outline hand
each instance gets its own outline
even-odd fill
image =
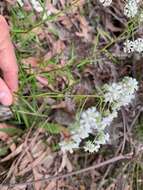
[[[3,78],[0,78],[0,103],[1,103],[6,106],[8,106],[12,104],[13,102],[13,93],[17,91],[18,87],[18,67],[16,61],[15,53],[14,52],[14,48],[10,39],[9,30],[9,28],[6,21],[3,16],[0,16],[0,70],[1,68]]]

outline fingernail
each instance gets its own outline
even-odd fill
[[[0,92],[0,99],[4,98],[7,94],[6,92]]]

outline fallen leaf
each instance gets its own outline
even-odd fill
[[[71,163],[69,159],[68,158],[66,153],[63,153],[62,158],[62,162],[60,167],[58,171],[59,172],[60,172],[65,168],[67,168],[67,171],[70,172],[73,170],[72,164]]]
[[[70,122],[71,124],[74,120],[74,116],[69,113],[66,112],[60,109],[61,110],[55,110],[54,117],[53,115],[54,118],[53,119],[58,123],[62,125],[69,125]]]
[[[49,49],[51,49],[44,57],[44,61],[46,61],[50,59],[56,55],[62,53],[66,46],[65,46],[64,42],[63,42],[60,40],[54,41],[56,40],[53,40],[50,36],[49,38],[50,42],[52,47]]]
[[[78,15],[77,14],[76,19],[80,22],[79,26],[80,24],[80,30],[82,31],[76,32],[76,34],[77,36],[82,37],[86,40],[84,41],[91,42],[92,38],[91,33],[92,29],[89,25],[85,18],[85,17]]]
[[[52,180],[45,189],[46,190],[54,190],[56,188],[57,182],[56,180]]]

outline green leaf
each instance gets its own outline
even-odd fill
[[[7,128],[0,128],[0,132],[3,132],[11,136],[18,135],[20,135],[24,132],[22,130],[17,128],[11,127]]]
[[[0,156],[5,156],[8,152],[8,147],[2,147],[4,148],[0,148]]]
[[[46,124],[42,124],[42,128],[46,129],[49,133],[54,134],[59,134],[61,130],[61,129],[60,125],[52,123],[44,123]]]

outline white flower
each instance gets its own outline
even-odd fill
[[[83,136],[79,136],[79,134],[75,134],[72,136],[72,140],[78,144],[80,144],[80,143],[83,137],[84,140]],[[85,138],[88,137],[87,135]]]
[[[94,141],[95,144],[99,144],[102,145],[106,144],[109,140],[109,134],[104,132],[105,131],[100,131],[97,135],[97,136]]]
[[[114,101],[118,100],[120,97],[121,96],[120,93],[122,90],[122,85],[121,84],[113,83],[110,85],[106,85],[108,84],[104,85],[105,90],[106,88],[106,93],[104,94],[105,102],[109,102],[112,103]]]
[[[143,12],[141,12],[139,16],[139,20],[138,18],[140,24],[141,23],[143,22]]]
[[[102,2],[103,6],[106,6],[104,7],[109,6],[110,6],[112,2],[112,0],[99,0],[101,4]]]
[[[92,130],[89,128],[90,126],[89,127],[85,128],[87,127],[81,127],[83,128],[79,127],[79,128],[72,131],[71,134],[74,134],[72,136],[74,140],[78,138],[76,137],[77,135],[82,139],[84,139],[88,137],[91,132],[92,134]]]
[[[108,116],[104,117],[103,116],[102,123],[102,127],[103,125],[102,129],[104,129],[108,126],[110,126],[114,119],[115,118],[116,118],[118,113],[117,113],[116,109],[115,111],[114,109],[112,113],[108,113]]]
[[[139,4],[138,6],[139,0],[128,0],[124,8],[124,14],[128,17],[130,18],[131,16],[131,18],[135,16],[138,12]]]
[[[131,53],[135,51],[134,42],[130,40],[128,40],[124,43],[124,47],[123,51],[126,53]]]
[[[129,104],[135,96],[135,93],[138,88],[138,82],[134,79],[130,77],[125,77],[122,81],[118,83],[114,83],[110,85],[104,85],[104,93],[105,102],[108,103],[112,104],[112,110],[118,110],[122,107],[120,106],[125,106]]]
[[[71,140],[69,141],[63,141],[59,143],[59,144],[61,148],[62,152],[65,152],[70,151],[68,152],[73,153],[73,149],[79,148],[79,144]]]
[[[110,126],[113,121],[117,116],[117,111],[122,107],[120,106],[125,106],[129,104],[135,96],[135,92],[138,88],[138,82],[134,79],[130,77],[125,77],[122,81],[117,83],[113,83],[109,85],[105,84],[103,89],[104,95],[103,95],[105,103],[110,103],[110,105],[111,111],[105,111],[101,113],[94,107],[89,108],[81,113],[81,115],[78,121],[77,121],[71,126],[70,131],[71,129],[71,134],[70,141],[64,141],[60,143],[61,149],[64,151],[69,151],[72,153],[74,149],[79,147],[82,140],[86,138],[91,134],[95,135],[95,138],[93,142],[89,141],[87,141],[84,147],[85,152],[86,151],[92,152],[96,152],[99,150],[100,146],[106,144],[109,140],[109,134],[105,132],[107,127]]]
[[[100,131],[96,138],[95,138],[93,142],[89,141],[86,142],[84,148],[85,151],[87,152],[87,151],[91,153],[96,152],[100,149],[100,146],[106,144],[109,140],[109,134],[104,132],[105,131]]]
[[[123,89],[124,87],[126,91],[128,88],[128,93],[132,94],[136,91],[138,90],[138,81],[136,79],[129,77],[124,77],[124,79],[122,81]]]
[[[23,0],[17,0],[17,1],[21,7],[24,5]]]
[[[99,126],[101,122],[102,116],[97,110],[96,107],[93,107],[86,110],[87,111],[82,112],[80,119],[80,125],[83,130],[87,130],[91,131],[89,130],[94,129],[99,130]]]
[[[30,0],[33,7],[37,12],[42,12],[43,10],[43,8],[40,3],[39,0]]]
[[[134,43],[134,47],[136,52],[141,53],[143,52],[143,39],[141,38],[139,38],[135,40]]]
[[[91,152],[89,153],[97,152],[98,152],[98,151],[100,148],[100,144],[96,144],[90,141],[88,141],[85,143],[84,150],[87,152]]]
[[[71,140],[66,142],[64,141],[60,143],[61,149],[64,151],[68,151],[72,152],[73,149],[78,147],[83,139],[87,138],[91,134],[96,134],[96,141],[94,141],[95,147],[93,147],[91,143],[88,142],[86,146],[83,148],[87,151],[89,149],[89,145],[91,145],[92,147],[90,151],[91,153],[94,149],[94,152],[98,150],[100,148],[100,144],[105,144],[109,136],[106,132],[104,135],[104,131],[107,126],[111,125],[112,122],[115,117],[117,117],[117,112],[115,111],[114,110],[111,114],[110,112],[106,113],[106,116],[102,116],[102,114],[97,111],[96,107],[92,107],[86,110],[87,111],[82,112],[79,122],[76,122],[75,122],[71,128]],[[78,124],[79,123],[79,126]]]

